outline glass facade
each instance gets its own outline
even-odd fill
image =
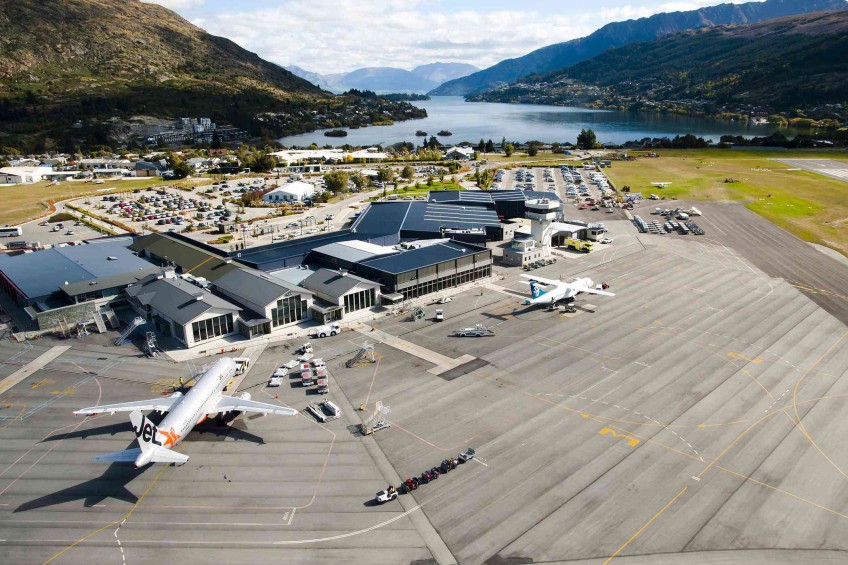
[[[273,327],[276,327],[299,321],[306,317],[307,309],[307,301],[298,296],[292,296],[294,297],[284,298],[277,301],[276,307],[271,310]]]
[[[195,343],[228,334],[233,333],[234,329],[232,313],[192,323],[192,330]]]
[[[451,288],[483,278],[491,276],[491,265],[487,264],[473,269],[449,275],[425,282],[403,289],[399,289],[398,292],[403,294],[405,299],[409,299]]]
[[[344,296],[344,312],[349,313],[374,306],[375,302],[375,289],[368,289],[366,290],[349,294]]]

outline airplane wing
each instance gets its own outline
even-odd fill
[[[174,404],[179,400],[180,396],[169,396],[167,397],[159,397],[154,399],[90,407],[81,409],[74,412],[75,415],[90,415],[107,413],[112,414],[119,412],[131,412],[135,410],[155,410],[163,412],[169,411]]]
[[[238,397],[221,396],[214,408],[209,411],[209,413],[234,411],[243,412],[255,412],[267,414],[274,414],[288,416],[295,416],[299,411],[289,408],[281,407],[273,404],[263,403]]]
[[[547,285],[562,285],[567,284],[562,281],[557,280],[547,279],[531,275],[521,274],[522,277],[535,281],[540,284]]]
[[[141,448],[133,448],[130,449],[98,455],[93,457],[93,461],[98,463],[113,462],[133,462],[141,453]]]
[[[607,291],[594,289],[592,288],[587,288],[579,290],[582,292],[601,295],[614,297],[616,295],[613,293],[611,293]]]

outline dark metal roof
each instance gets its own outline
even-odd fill
[[[386,235],[400,232],[406,216],[412,202],[404,201],[402,202],[375,202],[365,209],[357,220],[351,227],[353,233],[360,237],[366,237],[374,235]]]
[[[401,231],[419,232],[428,232],[438,235],[442,228],[470,229],[488,226],[500,226],[500,221],[496,212],[492,208],[473,205],[469,206],[426,202],[415,202],[410,204],[410,209],[406,216]]]
[[[178,278],[164,278],[160,275],[150,275],[142,281],[127,288],[126,293],[131,297],[136,297],[141,304],[150,306],[155,310],[181,325],[186,325],[196,318],[213,309],[238,312],[241,308],[193,284]],[[202,299],[197,298],[202,295]]]
[[[522,201],[526,200],[524,192],[517,190],[500,190],[496,191],[488,191],[493,201],[501,201],[505,200],[516,201]]]
[[[98,240],[91,240],[88,244],[53,248],[15,256],[0,255],[0,269],[11,282],[30,299],[47,296],[55,292],[66,282],[75,283],[150,269],[152,265],[131,252],[128,246],[132,241],[128,238],[105,238]]]
[[[525,191],[524,193],[526,200],[547,199],[562,202],[558,195],[553,192],[543,191]]]
[[[356,276],[348,273],[343,275],[336,271],[321,268],[317,270],[311,275],[302,281],[302,286],[317,293],[336,298],[338,298],[349,292],[358,286],[370,288],[380,286],[379,284]]]
[[[61,291],[71,297],[106,289],[122,288],[135,283],[152,274],[161,272],[161,268],[150,264],[149,268],[98,278],[91,280],[78,282],[65,285],[61,285]]]
[[[484,248],[469,244],[463,244],[451,241],[445,241],[440,243],[403,251],[398,255],[361,262],[366,266],[384,272],[396,274],[413,270],[486,251]]]
[[[427,202],[451,203],[458,203],[488,205],[492,204],[492,197],[488,191],[463,191],[454,190],[450,191],[431,191],[428,195]]]
[[[172,234],[153,233],[135,240],[130,248],[138,252],[145,251],[155,256],[176,264],[184,272],[197,277],[203,277],[213,282],[220,277],[238,267],[224,254],[197,242],[190,242],[186,238]]]
[[[286,282],[281,279],[273,277],[261,271],[244,268],[237,268],[218,278],[214,283],[215,287],[237,298],[243,298],[259,305],[266,305],[274,302],[288,293],[301,294],[311,294],[308,290]]]
[[[232,258],[251,266],[265,271],[300,265],[304,256],[313,249],[333,242],[344,241],[358,238],[349,230],[344,230],[337,232],[327,232],[286,242],[276,243],[247,249],[231,253]]]

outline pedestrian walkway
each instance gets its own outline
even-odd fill
[[[476,359],[476,357],[467,354],[455,359],[452,359],[442,354],[421,346],[415,344],[372,327],[366,324],[361,324],[357,331],[375,340],[386,344],[436,365],[427,371],[434,375],[439,375],[456,367],[463,364]]]
[[[50,349],[11,375],[0,381],[0,394],[4,393],[54,360],[70,348],[70,346],[55,346]]]

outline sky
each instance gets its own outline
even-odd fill
[[[544,46],[584,36],[610,22],[649,16],[661,12],[688,10],[729,2],[741,3],[745,0],[509,0],[239,0],[143,0],[165,6],[212,34],[226,37],[265,59],[284,66],[292,65],[323,74],[346,72],[362,67],[389,66],[410,69],[418,65],[439,61],[469,63],[483,69],[508,58],[517,57]]]

